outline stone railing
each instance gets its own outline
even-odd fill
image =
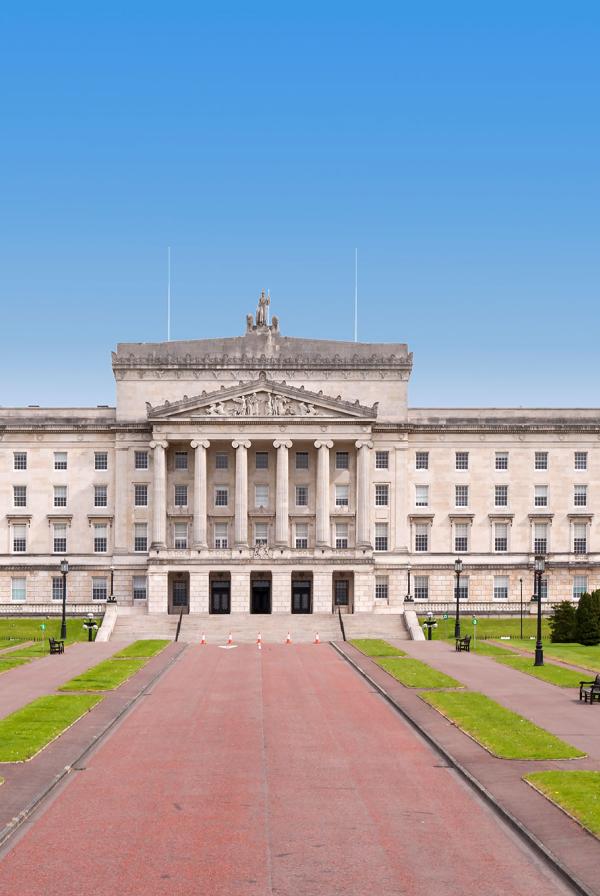
[[[62,601],[56,601],[51,603],[30,603],[22,602],[0,603],[0,616],[62,616]],[[89,615],[99,616],[105,614],[105,601],[96,601],[92,603],[66,603],[66,617],[81,617]]]
[[[521,605],[520,601],[503,601],[475,602],[460,600],[460,615],[497,616],[520,616],[522,606],[523,616],[528,616],[537,612],[537,602],[528,600]],[[437,601],[418,600],[404,605],[405,609],[410,606],[419,616],[423,616],[430,612],[435,614],[446,613],[450,616],[454,614],[456,607],[455,600],[441,602]],[[542,613],[547,616],[553,611],[555,604],[542,599]]]

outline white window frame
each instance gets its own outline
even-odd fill
[[[375,483],[375,506],[380,507],[389,507],[390,489],[389,484],[385,483]]]
[[[505,575],[494,575],[493,590],[493,600],[505,601],[509,599],[509,592],[510,586],[509,577]]]
[[[255,508],[265,508],[265,509],[269,507],[269,486],[266,484],[255,484]],[[260,497],[261,493],[264,497]]]
[[[269,470],[269,451],[256,451],[255,456],[255,470]],[[260,463],[258,462],[260,457]]]
[[[469,507],[469,484],[455,484],[455,507]]]
[[[469,451],[455,451],[455,470],[460,471],[468,471],[469,467]]]
[[[335,545],[336,549],[347,549],[349,546],[349,528],[348,523],[342,522],[335,522]]]
[[[229,543],[228,535],[229,529],[229,525],[227,521],[214,522],[214,545],[216,550],[221,550],[228,549]]]
[[[309,485],[295,485],[295,507],[307,507],[309,504]],[[306,495],[306,501],[299,501],[299,497],[305,493]]]
[[[415,575],[413,585],[413,594],[415,601],[429,601],[429,575]]]
[[[188,485],[179,483],[174,485],[174,507],[188,507]],[[184,498],[186,500],[181,500]]]
[[[222,485],[216,485],[215,488],[214,498],[215,500],[215,507],[229,507],[229,487]]]
[[[584,471],[588,469],[588,451],[574,451],[574,470],[579,471]]]
[[[53,548],[52,552],[56,554],[67,554],[67,523],[53,523],[53,531],[52,540]],[[60,532],[64,534],[56,534]]]
[[[470,524],[462,521],[454,523],[453,544],[454,552],[459,554],[468,553],[470,548]]]
[[[349,507],[349,484],[339,484],[335,484],[335,507]]]
[[[13,485],[13,506],[16,508],[22,508],[27,507],[27,485]]]
[[[229,470],[229,454],[226,452],[217,452],[215,456],[215,470]]]
[[[108,579],[104,576],[92,576],[92,600],[96,601],[101,600],[106,600],[108,596]]]
[[[108,485],[94,485],[94,507],[108,507]]]
[[[508,522],[498,521],[493,523],[493,530],[492,534],[493,544],[493,553],[507,553],[509,550],[509,534],[510,528]],[[498,532],[500,527],[504,527],[506,535],[499,535]],[[498,544],[505,540],[506,547],[498,547]]]
[[[587,484],[582,484],[578,483],[574,485],[573,492],[573,506],[578,507],[588,507],[588,488]]]
[[[94,470],[99,471],[104,471],[108,470],[108,451],[94,451]]]
[[[132,577],[132,597],[134,601],[141,600],[147,600],[148,594],[148,585],[147,576],[142,576],[136,575]]]
[[[187,550],[188,546],[188,523],[184,521],[175,521],[173,525],[173,541],[174,549],[179,550]]]
[[[384,600],[389,603],[389,575],[375,575],[375,587],[374,591],[375,600]]]
[[[62,601],[63,597],[64,579],[62,575],[58,576],[52,576],[51,583],[51,597],[52,601]]]
[[[189,468],[189,454],[187,450],[176,450],[174,453],[174,471],[187,471]]]
[[[134,553],[148,553],[148,526],[147,522],[139,522],[134,524]]]
[[[309,470],[309,451],[295,451],[295,470]],[[299,458],[302,458],[302,460],[299,464]],[[306,462],[304,464],[304,458]]]
[[[27,451],[13,451],[13,470],[27,470],[28,459],[27,455]]]
[[[68,470],[68,451],[54,451],[54,470]]]
[[[149,469],[149,454],[147,450],[134,450],[134,470],[145,470]]]
[[[68,485],[53,485],[53,506],[56,508],[63,508],[67,506],[68,502]]]
[[[547,451],[536,451],[534,457],[534,470],[548,470],[549,462],[549,455]]]
[[[534,507],[548,507],[549,499],[549,490],[548,485],[544,485],[536,484],[534,487]]]
[[[254,522],[254,547],[264,546],[268,546],[268,522]]]
[[[580,521],[573,521],[572,528],[572,550],[575,555],[587,554],[589,550],[589,524],[585,521],[578,520]],[[581,534],[583,529],[583,537]]]
[[[548,522],[542,521],[533,521],[533,534],[532,549],[535,554],[547,554],[549,551],[549,530],[550,528]],[[543,526],[544,528],[545,535],[538,534],[538,528]]]
[[[427,523],[415,523],[414,530],[414,546],[415,553],[428,553],[430,550],[430,525]],[[423,542],[422,539],[426,539]],[[424,543],[425,547],[422,546]]]
[[[419,451],[421,450],[415,452],[415,470],[429,470],[429,451]]]
[[[28,527],[26,523],[11,523],[11,553],[18,554],[23,554],[27,553],[28,539],[27,531]],[[17,532],[21,532],[22,529],[24,537],[17,534]],[[18,541],[19,547],[16,546]],[[23,547],[20,546],[22,542]]]
[[[509,506],[509,489],[508,485],[504,484],[494,484],[494,506],[496,507],[505,508]],[[499,502],[499,497],[502,493],[506,496],[506,500],[502,502]]]
[[[24,603],[27,599],[27,578],[24,576],[15,576],[11,578],[11,603]],[[16,588],[16,583],[24,583],[18,588]],[[22,596],[15,596],[16,593]]]
[[[508,470],[509,464],[509,451],[495,451],[495,470],[502,471]]]
[[[295,548],[301,550],[308,549],[308,540],[309,534],[307,522],[297,522],[295,525],[295,533],[294,538]]]
[[[375,450],[375,469],[382,469],[389,470],[389,450]]]
[[[578,601],[582,593],[588,593],[588,579],[587,575],[574,575],[572,585],[572,595],[573,599]]]
[[[386,522],[376,522],[375,527],[374,550],[377,552],[385,552],[389,550],[389,524]]]
[[[415,484],[415,507],[429,507],[429,484]]]
[[[350,458],[349,451],[341,450],[335,452],[335,470],[348,470],[350,466]]]
[[[93,523],[93,552],[96,554],[104,554],[108,553],[108,527],[107,523],[97,523]],[[102,532],[105,534],[97,534]]]
[[[134,483],[134,507],[148,507],[148,483]]]

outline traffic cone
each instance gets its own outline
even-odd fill
[[[201,638],[201,645],[206,645],[206,639],[205,634],[203,631]]]
[[[288,632],[286,637],[285,642],[287,644],[291,644],[291,636],[290,632]]]
[[[315,636],[314,643],[316,644],[320,644],[319,633],[317,632],[316,631]]]
[[[230,631],[227,642],[228,645],[232,645],[233,641],[232,634]]]
[[[262,641],[261,634],[259,631],[257,638],[257,643],[256,641],[259,650],[263,649],[262,648]]]

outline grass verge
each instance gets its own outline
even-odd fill
[[[21,640],[45,640],[47,650],[47,640],[50,636],[56,639],[60,638],[61,622],[60,617],[36,617],[32,618],[16,617],[0,618],[0,642],[7,642],[14,643],[14,639]],[[67,618],[67,641],[87,641],[87,630],[83,626],[83,617]],[[99,626],[102,621],[101,617],[94,617]],[[43,630],[40,625],[46,626]]]
[[[441,692],[418,695],[492,753],[500,758],[532,760],[568,759],[582,757],[586,754],[529,721],[478,692]]]
[[[30,660],[29,658],[17,657],[12,657],[9,655],[5,658],[0,658],[0,674],[14,668],[27,664]]]
[[[600,645],[592,646],[586,646],[576,643],[555,644],[549,643],[544,643],[544,656],[550,658],[555,659],[578,666],[596,672],[600,672]],[[514,646],[533,652],[535,647],[531,642],[520,641]]]
[[[69,681],[59,688],[60,691],[103,691],[115,689],[137,672],[145,663],[147,659],[137,659],[128,658],[119,660],[109,659],[102,662]]]
[[[513,654],[508,656],[494,656],[495,661],[542,680],[554,685],[565,688],[578,688],[582,677],[582,672],[564,668],[547,662],[543,666],[535,667],[531,657]]]
[[[525,776],[525,780],[530,783],[546,797],[571,815],[594,835],[600,838],[600,772],[583,770],[563,771],[553,770],[533,773]]]
[[[499,638],[503,636],[510,636],[512,640],[520,637],[520,617],[493,617],[477,616],[476,635],[478,641],[488,638]],[[436,615],[438,626],[434,631],[434,639],[438,640],[442,639],[454,640],[454,617],[449,613],[449,619],[444,619]],[[475,627],[472,623],[472,615],[467,606],[461,605],[461,633],[463,637],[469,634],[473,636]],[[536,635],[536,617],[523,617],[523,633],[525,638]],[[548,620],[545,616],[542,621],[542,635],[544,640],[549,640],[550,634]],[[419,616],[421,624],[425,621],[426,616]]]
[[[61,696],[56,695],[38,698],[0,721],[0,762],[24,761],[32,757],[94,706],[102,697],[98,695],[77,695]]]
[[[460,682],[418,660],[406,657],[399,656],[379,658],[375,660],[385,671],[405,686],[415,688],[451,688],[464,687]]]
[[[113,658],[149,658],[161,652],[170,642],[168,640],[148,639],[136,641],[124,649],[113,655]]]
[[[394,647],[384,640],[380,639],[355,639],[350,641],[352,645],[364,654],[370,657],[399,656],[405,656],[405,652],[398,648]]]

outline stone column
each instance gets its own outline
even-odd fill
[[[243,441],[233,441],[232,446],[236,451],[235,492],[235,522],[234,526],[235,534],[235,547],[248,547],[248,484],[247,451],[251,445],[251,441]]]
[[[293,446],[290,440],[281,441],[276,439],[272,444],[277,450],[276,481],[276,535],[275,540],[277,546],[289,547],[289,458],[288,451]]]
[[[133,535],[128,528],[129,509],[132,504],[128,482],[132,477],[128,469],[129,453],[128,448],[117,446],[115,454],[116,459],[113,491],[114,499],[115,527],[114,532],[114,554],[127,554],[131,549],[131,542]]]
[[[191,447],[195,450],[194,473],[193,520],[193,532],[192,545],[194,549],[207,549],[207,466],[206,451],[211,443],[206,440],[192,440]]]
[[[324,441],[316,440],[314,446],[318,449],[316,495],[316,546],[324,547],[330,545],[330,512],[329,477],[330,470],[329,451],[333,446],[333,440]]]
[[[154,453],[153,464],[153,527],[151,545],[151,549],[166,549],[166,450],[169,442],[163,441],[151,441],[150,446]]]
[[[370,521],[369,516],[370,452],[374,443],[370,441],[357,441],[355,445],[357,450],[357,479],[356,502],[356,541],[357,547],[365,547],[370,546]]]

